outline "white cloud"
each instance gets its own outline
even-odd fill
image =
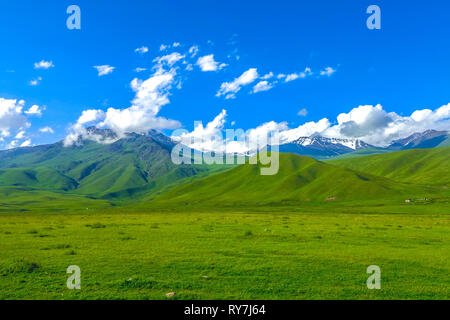
[[[278,123],[271,121],[263,124],[255,128],[250,129],[245,132],[242,129],[241,134],[236,130],[237,137],[230,137],[224,136],[223,132],[227,114],[226,110],[222,110],[221,113],[205,126],[201,123],[197,124],[192,132],[185,132],[176,136],[172,136],[173,139],[196,150],[207,152],[237,153],[242,154],[255,151],[258,147],[258,141],[264,141],[260,138],[267,138],[268,134],[277,131],[286,130],[287,126],[286,123]]]
[[[329,128],[331,124],[328,119],[324,118],[316,122],[308,122],[303,124],[296,128],[283,130],[280,134],[280,143],[288,143],[293,141],[301,137],[310,136],[316,134],[323,134],[323,132]]]
[[[78,119],[76,123],[69,128],[69,133],[64,140],[64,146],[70,146],[78,143],[78,140],[81,136],[85,139],[89,139],[98,141],[99,142],[103,142],[97,137],[90,137],[86,128],[86,125],[93,125],[100,120],[104,119],[105,113],[101,110],[90,109],[82,111],[82,115]]]
[[[222,144],[223,138],[221,132],[226,121],[225,119],[227,115],[226,110],[222,110],[223,111],[204,127],[202,123],[197,124],[193,131],[188,133],[184,133],[178,136],[174,137],[173,136],[174,140],[178,141],[190,147],[200,151],[219,151],[223,152]]]
[[[308,114],[308,112],[306,108],[302,108],[297,114],[299,116],[307,116]]]
[[[308,76],[312,75],[312,72],[310,68],[308,67],[302,72],[289,74],[287,75],[282,74],[278,75],[278,78],[284,78],[286,83],[287,82],[293,81],[300,78],[305,78]]]
[[[257,83],[253,88],[252,92],[255,93],[265,91],[267,91],[273,88],[273,84],[271,84],[264,80]]]
[[[143,46],[139,48],[137,48],[136,47],[135,52],[140,54],[144,54],[148,52],[149,51],[148,47],[144,46]]]
[[[42,60],[42,61],[34,63],[34,68],[37,69],[47,69],[55,67],[52,61],[48,61]]]
[[[168,49],[170,46],[162,44],[160,46],[160,51],[164,51]]]
[[[179,61],[185,58],[185,55],[181,55],[180,53],[176,52],[160,57],[155,58],[155,59],[152,61],[156,63],[155,68],[161,68],[163,64],[164,65],[171,67]]]
[[[48,133],[53,134],[54,132],[54,131],[51,127],[47,126],[42,128],[41,129],[40,127],[39,132],[44,133]]]
[[[192,148],[202,151],[210,151],[232,153],[254,152],[257,148],[256,144],[252,144],[261,137],[267,137],[269,133],[279,132],[280,142],[282,144],[291,142],[301,137],[307,137],[317,134],[329,137],[353,139],[357,138],[377,146],[386,146],[396,139],[404,138],[416,132],[422,132],[429,129],[448,131],[450,127],[450,103],[435,110],[428,109],[418,110],[412,113],[411,116],[403,117],[393,112],[387,113],[380,105],[374,106],[360,106],[338,116],[337,123],[333,124],[328,119],[324,118],[316,122],[312,121],[303,124],[295,128],[289,128],[286,122],[277,123],[271,120],[245,132],[247,139],[229,140],[224,136],[227,112],[224,110],[205,126],[198,123],[192,132],[186,132],[173,138]],[[301,115],[306,114],[306,109],[301,109]]]
[[[146,68],[137,67],[135,70],[135,72],[139,73],[142,72],[146,71],[148,69]]]
[[[31,86],[37,86],[40,82],[41,80],[42,82],[42,78],[40,77],[39,77],[35,79],[30,81],[29,84]]]
[[[211,54],[206,56],[201,57],[197,60],[196,65],[200,67],[200,68],[203,72],[220,70],[227,66],[227,65],[223,63],[219,65],[219,63],[214,60],[214,56],[215,55]]]
[[[242,75],[235,79],[231,82],[226,82],[222,83],[220,88],[216,95],[219,97],[225,95],[227,100],[228,99],[234,98],[236,93],[240,91],[242,86],[248,85],[254,82],[259,76],[256,68],[250,68],[249,70],[245,71]]]
[[[110,74],[114,71],[115,67],[108,65],[102,65],[98,66],[94,66],[94,67],[98,72],[98,76],[102,76]]]
[[[191,58],[194,58],[197,54],[199,50],[199,47],[195,45],[191,47],[190,46],[189,53],[191,56]]]
[[[109,143],[114,140],[102,141],[98,140],[97,137],[89,137],[85,128],[86,125],[93,125],[112,129],[119,137],[123,137],[127,133],[132,132],[144,134],[152,129],[173,129],[178,128],[181,124],[177,121],[168,119],[158,116],[162,107],[170,102],[168,97],[172,88],[175,83],[176,69],[171,69],[167,71],[159,69],[145,81],[136,78],[131,81],[131,87],[135,93],[135,96],[130,107],[123,109],[109,108],[105,113],[101,110],[85,110],[80,117],[75,125],[70,128],[70,132],[65,141],[65,145],[68,146],[78,142],[80,135],[84,138],[91,139],[104,143]]]
[[[25,136],[26,132],[23,130],[21,131],[20,132],[16,134],[15,139],[23,139]]]
[[[289,82],[297,79],[300,77],[299,74],[294,73],[292,74],[286,75],[285,80],[285,82]]]
[[[86,110],[82,111],[82,115],[79,118],[77,122],[79,124],[87,124],[101,119],[104,118],[104,112],[101,110],[89,109],[91,110]]]
[[[30,115],[36,115],[41,116],[42,114],[42,108],[41,110],[40,106],[36,105],[32,105],[26,112],[25,110],[25,114]]]
[[[182,45],[178,42],[174,42],[172,45],[172,47],[176,48],[177,47],[178,47]]]
[[[282,136],[285,142],[292,141],[302,136],[309,136],[313,134],[319,134],[328,137],[355,139],[359,139],[373,145],[383,147],[389,145],[394,140],[407,137],[416,132],[422,132],[430,129],[446,131],[450,131],[450,104],[441,107],[435,110],[428,109],[418,110],[414,111],[410,116],[401,116],[394,112],[386,112],[381,105],[366,105],[360,106],[351,110],[347,113],[341,113],[337,118],[337,124],[332,124],[329,120],[325,118],[317,122],[310,122],[284,132]]]
[[[27,120],[27,115],[23,111],[25,104],[25,100],[8,99],[0,98],[0,142],[5,142],[5,140],[12,136],[17,138],[15,139],[21,139],[25,136],[25,132],[31,125]],[[13,147],[17,146],[17,140],[14,144],[12,141],[9,145],[2,144],[1,146],[6,147]]]
[[[331,67],[326,67],[324,70],[320,71],[320,75],[324,76],[328,76],[329,77],[336,72],[336,69],[334,69]]]
[[[31,145],[31,139],[28,139],[23,142],[22,143],[20,146],[21,147],[27,147]]]
[[[273,76],[274,78],[274,76],[273,72],[270,72],[266,74],[259,79],[266,80],[271,79]]]

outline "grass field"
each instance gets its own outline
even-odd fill
[[[347,205],[289,209],[285,208],[265,208],[265,213],[254,209],[247,212],[205,210],[201,212],[150,212],[118,209],[77,213],[0,213],[0,299],[167,299],[165,293],[172,292],[178,293],[172,299],[448,299],[450,295],[450,222],[448,203],[385,206],[352,204]],[[82,290],[68,290],[66,285],[68,265],[77,265],[81,268]],[[366,268],[370,265],[377,265],[381,267],[382,290],[368,290]]]

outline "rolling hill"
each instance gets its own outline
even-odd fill
[[[280,154],[280,169],[278,174],[273,176],[260,176],[260,166],[246,164],[221,173],[180,186],[154,199],[153,205],[203,205],[207,206],[260,205],[276,203],[307,202],[322,202],[340,200],[402,199],[416,195],[422,195],[436,192],[435,188],[427,188],[395,182],[385,178],[363,173],[322,162],[311,158],[290,154]]]
[[[417,184],[436,185],[450,186],[450,147],[442,147],[442,148],[410,150],[396,152],[378,155],[373,155],[361,158],[357,158],[329,161],[330,164],[353,170],[356,170],[388,178],[397,181]]]
[[[72,193],[112,199],[133,197],[143,193],[157,192],[161,189],[193,177],[206,175],[217,170],[225,170],[228,166],[186,165],[175,165],[171,160],[171,151],[174,144],[168,137],[156,132],[151,132],[147,135],[130,134],[126,137],[111,144],[103,144],[89,140],[80,141],[78,145],[65,147],[61,141],[55,144],[9,150],[0,152],[0,186],[18,186],[59,192],[68,190]],[[110,131],[102,130],[96,130],[95,135],[110,135]]]

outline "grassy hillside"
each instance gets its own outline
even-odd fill
[[[58,190],[67,191],[75,189],[79,184],[73,179],[64,175],[53,169],[42,167],[36,168],[24,168],[0,169],[0,186],[13,186],[32,187],[41,190]]]
[[[0,213],[13,212],[41,212],[45,213],[62,212],[72,212],[77,211],[90,212],[90,210],[94,210],[112,208],[112,204],[108,201],[96,199],[92,199],[85,196],[65,193],[60,193],[21,187],[0,187]]]
[[[416,184],[437,185],[450,187],[450,147],[443,148],[412,150],[403,151],[380,155],[369,156],[362,158],[345,159],[341,160],[331,161],[328,163],[348,169],[356,170],[388,178],[397,181],[412,183]]]
[[[229,166],[214,167],[205,165],[175,165],[171,160],[171,151],[174,143],[166,137],[155,133],[150,136],[132,134],[111,144],[102,144],[91,141],[82,141],[82,145],[65,147],[60,143],[35,147],[14,149],[0,152],[0,186],[15,186],[28,187],[40,190],[63,191],[95,197],[120,200],[139,196],[145,193],[150,194],[159,192],[161,188],[166,188],[177,182],[191,177],[207,175],[211,172],[228,169]]]
[[[445,140],[438,145],[438,147],[450,147],[450,138],[449,138]]]
[[[260,166],[247,164],[179,187],[165,193],[155,199],[153,205],[195,205],[218,206],[279,204],[295,202],[331,202],[340,200],[398,199],[418,195],[423,196],[436,193],[438,189],[413,186],[392,181],[388,179],[358,172],[325,163],[309,158],[291,154],[280,154],[280,169],[278,174],[273,176],[261,176],[260,171]]]
[[[356,151],[340,155],[327,160],[328,161],[351,158],[364,157],[370,155],[379,154],[383,154],[392,152],[392,150],[390,150],[379,148],[368,148],[366,149],[358,150]]]

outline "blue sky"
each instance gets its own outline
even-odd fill
[[[360,138],[379,145],[415,131],[429,128],[448,129],[448,109],[437,109],[450,103],[450,26],[447,21],[450,5],[447,1],[284,1],[112,1],[8,1],[0,0],[0,38],[2,42],[0,53],[0,99],[16,101],[16,106],[22,106],[22,123],[0,118],[0,130],[5,132],[0,148],[17,146],[28,140],[32,145],[58,141],[74,130],[74,125],[84,110],[123,110],[130,107],[140,89],[132,90],[132,79],[146,81],[155,74],[155,58],[178,52],[186,57],[172,66],[165,66],[165,73],[175,69],[176,74],[164,96],[171,101],[160,105],[155,116],[175,120],[184,128],[192,132],[195,120],[202,120],[205,125],[216,117],[221,127],[258,128],[269,122],[288,132],[289,140],[296,135],[314,132],[351,138]],[[217,95],[223,83],[230,83],[250,69],[256,69],[258,76],[250,83],[242,86],[232,99]],[[68,30],[66,26],[66,9],[73,3],[81,8],[81,30]],[[381,30],[370,30],[366,27],[367,7],[376,3],[381,9]],[[218,70],[204,72],[197,63],[199,58],[212,55]],[[110,74],[100,76],[94,66],[114,66]],[[250,93],[261,80],[272,89],[266,91]],[[41,61],[53,63],[48,69],[33,67]],[[41,114],[25,113],[33,105],[38,105]],[[281,75],[297,74],[298,79],[288,82]],[[329,120],[326,131],[316,123],[325,118]],[[193,46],[199,46],[195,58],[188,51]],[[148,47],[147,53],[136,53],[135,48]],[[225,125],[220,115],[224,108],[227,115]],[[169,134],[173,126],[158,128]],[[55,133],[38,131],[49,126]],[[166,50],[160,51],[161,44],[172,46]],[[411,120],[410,116],[417,110],[421,111]],[[302,124],[312,122],[307,131]],[[273,78],[262,79],[272,72]],[[148,70],[137,73],[137,67]],[[193,71],[185,70],[190,63]],[[370,130],[362,133],[369,123]]]

